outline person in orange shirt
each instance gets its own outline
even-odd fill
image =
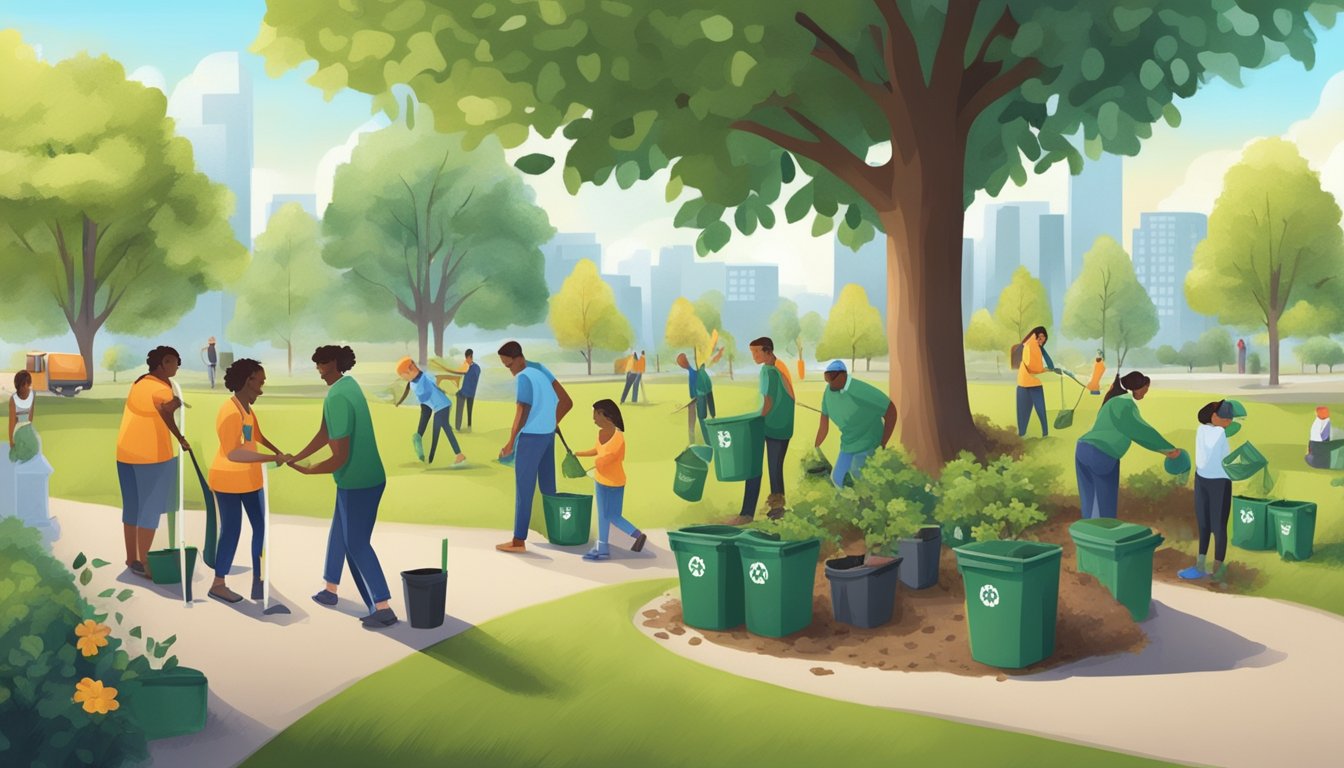
[[[215,578],[209,593],[211,597],[226,603],[238,603],[243,597],[227,587],[226,581],[240,539],[242,513],[245,508],[252,531],[252,600],[262,599],[261,560],[265,536],[262,464],[269,461],[288,463],[291,457],[283,453],[262,434],[253,405],[263,392],[266,376],[263,367],[255,360],[244,358],[233,362],[224,373],[224,385],[233,395],[220,408],[215,423],[220,446],[209,471],[209,485],[217,500],[220,519],[220,532],[215,561]],[[273,454],[258,453],[257,443],[271,450]]]
[[[576,453],[576,457],[595,457],[594,472],[596,501],[598,512],[598,544],[582,557],[587,561],[609,560],[609,531],[611,524],[635,539],[630,550],[637,552],[642,550],[648,537],[623,517],[623,502],[626,480],[623,465],[626,450],[623,418],[618,405],[609,398],[593,403],[593,419],[599,430],[597,443],[593,449]]]
[[[174,414],[184,404],[175,394],[170,382],[181,366],[180,354],[173,347],[159,346],[148,353],[146,362],[149,371],[134,382],[125,403],[116,446],[116,464],[123,505],[122,512],[127,565],[133,573],[148,579],[152,578],[147,557],[161,516],[172,508],[178,498],[179,457],[174,455],[173,445],[174,439],[183,451],[191,451],[190,445],[174,421]]]
[[[1021,362],[1018,368],[1016,398],[1018,435],[1025,436],[1033,408],[1039,418],[1043,436],[1048,436],[1049,432],[1046,417],[1046,409],[1043,385],[1037,375],[1046,371],[1056,372],[1055,367],[1044,347],[1048,339],[1048,334],[1045,328],[1039,326],[1032,329],[1023,340]]]
[[[635,390],[635,403],[637,400],[642,387],[646,405],[649,405],[648,401],[647,390],[643,382],[644,375],[647,369],[647,353],[641,350],[635,363],[635,373],[636,379],[634,388]]]

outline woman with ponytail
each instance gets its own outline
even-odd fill
[[[1134,371],[1122,377],[1117,374],[1107,393],[1092,429],[1078,440],[1075,456],[1076,471],[1081,501],[1082,518],[1116,518],[1117,511],[1120,470],[1120,461],[1133,443],[1175,459],[1181,452],[1142,418],[1138,404],[1147,394],[1152,381],[1140,372]]]

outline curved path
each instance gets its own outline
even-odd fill
[[[863,668],[824,661],[782,658],[745,652],[709,643],[690,646],[695,630],[665,640],[652,638],[656,629],[643,626],[643,610],[659,607],[667,597],[660,597],[636,613],[635,624],[646,636],[684,657],[730,673],[839,700],[927,714],[967,723],[1006,729],[1182,763],[1254,768],[1277,764],[1302,768],[1344,765],[1344,727],[1339,726],[1338,695],[1344,688],[1344,618],[1298,605],[1262,598],[1224,595],[1155,582],[1153,611],[1143,626],[1150,640],[1143,652],[1086,660],[1035,674],[1004,679],[964,677],[945,673],[912,673]],[[820,665],[835,672],[821,677],[809,671]]]
[[[52,499],[50,512],[60,521],[60,538],[52,545],[56,557],[68,565],[79,552],[114,563],[98,570],[83,594],[96,595],[108,587],[131,588],[135,594],[125,603],[95,598],[90,601],[108,612],[123,611],[126,623],[113,633],[133,644],[126,631],[141,624],[145,638],[178,637],[173,649],[183,665],[201,669],[209,680],[211,695],[207,729],[196,735],[150,742],[153,766],[211,768],[237,765],[279,732],[328,699],[363,678],[429,646],[490,619],[524,608],[609,584],[677,575],[664,532],[651,530],[649,545],[639,555],[624,550],[630,539],[614,533],[612,562],[588,563],[578,557],[587,547],[556,548],[535,533],[526,556],[497,553],[493,546],[507,537],[512,515],[501,515],[501,530],[464,529],[380,522],[372,540],[392,589],[392,606],[403,621],[388,631],[363,630],[357,618],[365,613],[347,573],[336,608],[319,607],[309,596],[319,589],[329,522],[307,517],[272,516],[272,601],[287,605],[291,614],[263,615],[260,604],[248,600],[229,606],[206,596],[213,575],[198,567],[193,583],[194,603],[184,606],[179,587],[156,586],[125,571],[119,508]],[[442,538],[449,538],[448,618],[440,628],[426,630],[412,629],[406,621],[400,570],[440,565]],[[250,528],[245,524],[230,586],[246,597],[250,584]],[[188,514],[189,542],[201,542],[203,514]]]

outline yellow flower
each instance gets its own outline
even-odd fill
[[[103,686],[102,682],[85,677],[77,684],[73,702],[82,703],[84,711],[91,714],[106,714],[119,708],[119,703],[116,699],[117,689]]]
[[[110,632],[110,628],[91,620],[86,620],[75,628],[75,632],[78,638],[76,647],[81,651],[83,656],[88,657],[96,655],[99,647],[108,646],[107,636]]]

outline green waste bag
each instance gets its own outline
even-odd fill
[[[759,477],[762,473],[764,454],[764,418],[757,414],[748,414],[731,417],[708,419],[704,423],[709,434],[716,477],[721,482],[737,482]]]
[[[1079,571],[1095,576],[1111,593],[1116,600],[1129,609],[1135,621],[1143,621],[1148,617],[1151,599],[1154,551],[1165,539],[1147,527],[1114,519],[1084,519],[1070,525],[1070,534],[1076,546]]]
[[[802,468],[805,475],[817,478],[829,476],[833,470],[833,465],[819,447],[815,447],[810,451],[804,454],[801,463]]]
[[[1245,481],[1257,473],[1267,469],[1268,463],[1266,459],[1251,442],[1247,441],[1231,452],[1223,460],[1223,466],[1230,479],[1237,481]]]
[[[701,501],[708,474],[710,450],[707,446],[690,446],[675,459],[673,490],[678,497],[690,502]]]
[[[558,493],[553,495],[547,494],[542,495],[544,517],[546,525],[546,536],[550,543],[559,546],[577,546],[587,544],[590,539],[593,497],[589,495],[566,493]]]
[[[740,553],[746,626],[750,633],[767,637],[783,637],[805,629],[811,624],[813,615],[813,595],[821,540],[815,538],[799,541],[783,541],[765,540],[751,536],[743,536],[734,540]]]
[[[1048,658],[1054,651],[1058,604],[1058,593],[1062,547],[1052,544],[1008,540],[979,542],[956,548],[958,568],[964,579],[971,655],[977,662],[1001,668],[1022,668]]]
[[[40,443],[34,427],[30,424],[26,423],[16,428],[13,437],[13,442],[9,455],[10,460],[17,463],[27,461],[37,456],[40,451]]]
[[[1255,551],[1269,550],[1275,547],[1270,526],[1270,511],[1271,500],[1247,496],[1234,496],[1232,502],[1232,528],[1231,543],[1239,548]]]
[[[1316,503],[1296,501],[1274,501],[1269,506],[1270,519],[1275,546],[1281,558],[1290,561],[1299,561],[1309,559],[1313,552],[1313,545],[1317,508]]]
[[[152,740],[194,734],[204,729],[207,715],[208,683],[204,674],[198,670],[179,666],[169,670],[153,670],[132,680],[123,681],[121,695],[117,698],[124,704],[127,716]]]
[[[561,470],[564,477],[572,479],[582,478],[586,475],[586,471],[576,456],[571,452],[567,452],[565,457],[561,463]]]

